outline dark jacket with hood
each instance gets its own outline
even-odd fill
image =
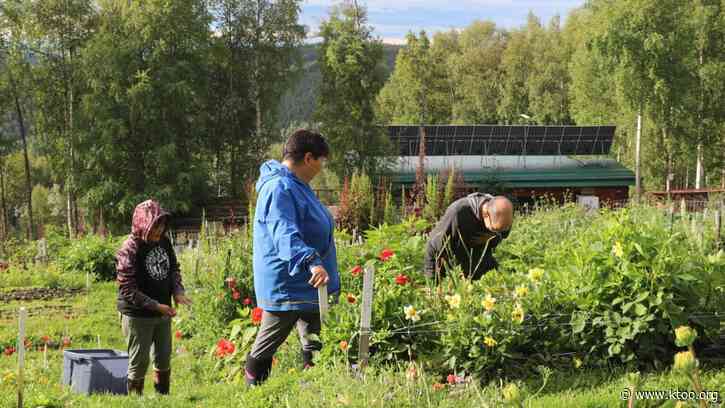
[[[162,317],[161,313],[156,310],[159,304],[171,305],[172,295],[184,294],[179,267],[174,251],[169,240],[164,234],[159,242],[148,242],[148,236],[153,227],[162,219],[168,219],[169,214],[163,210],[157,202],[152,200],[147,200],[138,205],[135,209],[132,221],[132,233],[123,244],[116,256],[117,281],[119,286],[117,305],[118,310],[125,315],[135,317]]]
[[[493,199],[491,195],[479,193],[472,193],[467,196],[457,200],[451,204],[430,234],[426,249],[424,261],[424,272],[427,277],[434,278],[445,275],[446,269],[455,263],[460,265],[465,275],[473,279],[478,279],[486,272],[499,266],[492,254],[496,247],[502,240],[508,237],[510,231],[495,233],[486,228],[480,213],[481,205]]]

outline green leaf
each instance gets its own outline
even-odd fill
[[[650,292],[646,291],[642,293],[635,299],[635,302],[641,302],[647,298],[648,296],[649,298],[649,293]]]
[[[251,342],[256,336],[257,332],[257,327],[248,327],[244,332],[242,336],[242,342],[243,344],[247,344]]]
[[[586,325],[586,314],[579,312],[574,312],[571,319],[572,331],[575,334],[581,333],[584,329]]]
[[[635,312],[638,316],[642,316],[646,314],[648,310],[643,304],[639,303],[635,305]]]
[[[608,351],[610,356],[614,356],[620,354],[621,352],[621,345],[617,343],[609,346]]]
[[[236,325],[233,326],[230,335],[230,340],[232,340],[236,338],[239,333],[240,333],[242,328],[241,325],[236,324]]]

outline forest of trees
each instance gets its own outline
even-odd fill
[[[375,174],[379,162],[372,158],[392,151],[380,124],[615,124],[618,128],[612,156],[634,169],[638,122],[641,126],[641,164],[645,189],[720,186],[725,182],[725,0],[591,0],[565,17],[543,22],[532,13],[517,29],[502,28],[489,21],[476,21],[464,29],[434,33],[409,33],[402,48],[382,44],[367,19],[365,7],[352,0],[340,1],[320,27],[321,44],[306,44],[309,29],[299,23],[301,0],[2,0],[0,7],[0,236],[35,237],[46,226],[55,226],[73,237],[83,225],[107,225],[125,230],[134,204],[151,195],[173,211],[185,212],[215,196],[242,197],[257,168],[293,126],[319,127],[334,147],[330,168],[340,177],[359,170]]]

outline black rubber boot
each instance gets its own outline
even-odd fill
[[[312,351],[308,351],[302,350],[301,355],[302,353],[302,360],[303,368],[301,369],[305,370],[314,367],[315,365],[313,361],[314,357],[314,355]]]
[[[265,381],[270,375],[272,364],[272,357],[265,359],[258,359],[254,358],[250,355],[248,355],[246,360],[245,369],[245,373],[246,383],[249,385],[259,385]]]
[[[170,369],[163,371],[158,370],[154,370],[154,385],[155,391],[159,394],[164,395],[168,395],[170,390]]]

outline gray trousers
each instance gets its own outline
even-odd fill
[[[169,371],[172,351],[171,319],[162,317],[152,318],[133,317],[122,315],[122,332],[126,338],[129,357],[128,380],[139,380],[144,378],[150,362],[150,353],[154,362],[154,369],[160,371]]]
[[[286,339],[296,324],[301,341],[303,354],[321,350],[323,344],[317,339],[310,339],[308,335],[312,334],[319,336],[321,328],[320,317],[319,312],[297,311],[264,311],[262,317],[261,325],[254,344],[250,353],[253,358],[260,360],[271,359],[279,347]]]

